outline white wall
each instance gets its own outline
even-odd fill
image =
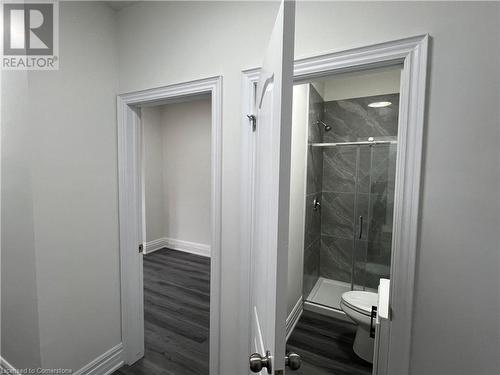
[[[30,71],[25,81],[18,81],[19,73],[3,71],[2,101],[2,272],[2,278],[7,275],[8,283],[2,282],[2,355],[16,367],[72,368],[78,369],[120,342],[120,304],[119,285],[116,120],[115,20],[113,11],[101,3],[62,3],[60,9],[60,70],[50,72]]]
[[[165,190],[163,180],[163,136],[161,118],[161,107],[157,106],[148,107],[142,108],[143,142],[143,151],[144,159],[143,163],[144,171],[145,218],[146,242],[166,237],[165,232],[165,217],[164,200]]]
[[[28,74],[24,72],[2,72],[2,110],[1,114],[2,128],[2,147],[1,225],[1,328],[1,356],[13,363],[35,368],[41,366],[36,276],[36,259],[34,237],[33,200],[31,170],[32,155],[25,147],[21,147],[29,139],[30,125],[25,101],[28,96]]]
[[[239,195],[241,69],[259,66],[277,8],[276,3],[140,3],[118,13],[116,30],[112,13],[101,4],[61,3],[61,71],[29,74],[29,93],[21,97],[31,119],[23,129],[12,129],[22,122],[22,112],[11,107],[10,128],[1,130],[18,142],[10,146],[13,167],[2,170],[2,190],[8,188],[16,205],[9,208],[2,193],[2,259],[6,243],[15,251],[26,252],[27,260],[18,271],[32,275],[18,306],[27,310],[25,321],[40,332],[27,338],[29,346],[41,342],[40,356],[31,348],[29,358],[19,356],[18,366],[39,362],[51,367],[80,367],[119,342],[118,240],[116,128],[114,94],[222,74],[224,78],[223,143],[222,270],[222,347],[221,374],[246,374],[248,353],[238,333],[248,324],[233,303],[239,300],[240,291],[239,205],[233,202]],[[304,57],[424,33],[432,35],[424,157],[421,213],[411,365],[413,375],[494,374],[499,367],[500,260],[499,149],[499,3],[366,3],[310,2],[297,4],[296,57]],[[115,89],[115,34],[118,42],[119,88]],[[6,218],[16,217],[15,228],[5,226]],[[16,241],[3,242],[7,228]],[[11,95],[13,87],[2,86],[3,95]],[[34,279],[37,283],[38,302],[34,303]],[[2,316],[3,328],[10,318]],[[57,104],[58,111],[46,110]],[[26,235],[21,241],[14,233]],[[16,168],[17,159],[24,168]]]
[[[414,331],[412,342],[412,374],[490,374],[500,366],[498,353],[499,335],[494,325],[500,312],[498,231],[500,216],[498,204],[499,178],[498,147],[498,78],[499,55],[492,52],[499,44],[499,4],[437,3],[398,3],[298,2],[297,7],[296,34],[296,57],[303,57],[406,37],[429,32],[432,37],[430,60],[429,92],[425,139],[421,216],[415,302]],[[135,5],[118,13],[120,91],[124,92],[222,74],[224,78],[223,141],[223,193],[226,198],[239,195],[238,180],[240,127],[240,70],[259,65],[276,10],[276,4],[266,3],[157,3]],[[224,272],[222,282],[222,373],[244,373],[247,359],[237,349],[238,338],[232,334],[245,324],[234,309],[234,302],[238,297],[239,264],[238,243],[238,206],[225,200],[223,204],[222,265]],[[464,305],[464,296],[475,296],[477,303]]]
[[[161,117],[163,129],[163,146],[164,173],[163,178],[165,190],[164,203],[166,237],[210,246],[211,240],[210,211],[211,191],[211,98],[187,102],[163,106]]]
[[[146,220],[146,241],[164,238],[190,242],[202,245],[211,245],[210,216],[211,188],[211,98],[206,98],[155,107],[145,107],[142,111],[144,131]]]
[[[337,76],[324,82],[322,94],[324,101],[330,101],[379,95],[394,93],[400,92],[400,79],[401,69],[398,67],[385,68],[387,69],[350,73]]]
[[[292,132],[290,186],[289,238],[288,269],[287,294],[287,315],[289,316],[298,300],[302,298],[303,267],[304,245],[305,205],[305,196],[307,138],[309,107],[309,86],[306,84],[294,86],[293,95]]]
[[[36,141],[33,145],[35,156],[32,166],[35,233],[35,243],[37,258],[37,286],[42,366],[47,367],[79,368],[117,344],[120,339],[120,308],[118,254],[118,225],[116,119],[115,25],[113,12],[103,4],[85,3],[65,4],[61,7],[60,42],[60,70],[56,72],[35,72],[30,75],[30,108],[33,136]]]
[[[223,2],[152,2],[138,4],[118,12],[118,47],[120,92],[127,92],[219,75],[223,75],[222,146],[223,150],[222,173],[222,207],[221,306],[221,375],[234,374],[246,374],[248,370],[248,344],[237,336],[248,326],[248,320],[240,314],[235,301],[240,301],[241,294],[249,292],[240,288],[241,271],[240,266],[240,196],[241,70],[260,65],[278,7],[277,3]]]

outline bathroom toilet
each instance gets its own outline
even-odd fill
[[[357,329],[353,349],[356,354],[367,362],[373,363],[374,345],[374,338],[370,337],[371,312],[373,306],[377,306],[378,302],[378,294],[364,291],[351,291],[343,293],[341,299],[340,306],[347,316],[353,320],[357,325]]]

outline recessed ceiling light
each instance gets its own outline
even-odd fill
[[[389,101],[382,101],[378,102],[373,102],[367,105],[370,107],[375,108],[380,108],[390,106],[392,103]]]

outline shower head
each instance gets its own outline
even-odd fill
[[[330,125],[325,124],[322,120],[317,120],[316,124],[318,125],[322,125],[324,129],[324,131],[328,132],[329,131],[332,129]]]

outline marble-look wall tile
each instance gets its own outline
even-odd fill
[[[357,146],[345,146],[339,147],[325,148],[323,154],[323,192],[354,192],[356,183],[356,172],[357,150]]]
[[[322,195],[321,218],[321,234],[340,238],[353,239],[354,222],[354,203],[355,193],[334,193],[324,192]]]
[[[303,294],[306,299],[311,290],[318,279],[319,275],[320,259],[321,213],[321,208],[313,210],[313,202],[315,198],[321,202],[322,183],[323,177],[323,153],[321,148],[313,147],[308,146],[306,178],[306,199],[304,251],[304,265]],[[320,143],[323,139],[323,130],[317,125],[317,121],[322,118],[324,109],[323,104],[323,99],[313,86],[309,84],[309,104],[308,127],[308,143]]]
[[[318,147],[312,147],[308,147],[307,161],[306,194],[321,193],[322,189],[323,179],[323,169],[324,157],[322,149]]]
[[[384,194],[366,194],[362,193],[357,195],[356,204],[356,221],[355,225],[356,241],[357,241],[355,258],[357,263],[355,270],[359,268],[362,262],[368,262],[376,260],[381,266],[390,267],[390,244],[392,240],[393,200],[393,196]],[[389,244],[388,252],[384,252],[384,256],[377,256],[379,253],[379,248],[377,247],[379,243]],[[362,225],[361,238],[358,237],[360,223],[359,216],[363,216]],[[354,282],[360,284],[359,279],[363,277],[361,270],[354,277],[358,280]],[[387,250],[387,246],[383,249]]]
[[[370,193],[387,193],[394,194],[396,165],[397,145],[378,145],[372,146],[371,163],[371,168],[369,176],[370,184]]]
[[[323,149],[322,172],[321,240],[320,263],[320,276],[351,283],[351,274],[355,284],[372,288],[377,288],[380,277],[386,277],[390,269],[395,172],[397,145],[373,145],[369,146],[345,146]],[[350,99],[324,103],[323,121],[332,126],[332,131],[323,133],[323,142],[335,142],[367,140],[369,136],[378,139],[394,139],[397,135],[399,94]],[[389,100],[394,104],[384,108],[369,108],[369,102]],[[361,238],[357,238],[360,231],[360,222],[362,226]],[[358,220],[362,215],[363,221]]]
[[[394,201],[394,194],[382,193],[384,194],[370,194],[370,209],[369,207],[370,214],[369,231],[367,240],[371,242],[391,242],[392,240],[393,221]]]
[[[323,235],[321,237],[320,264],[320,276],[325,278],[347,282],[351,283],[351,274],[353,250],[353,240],[352,239],[339,238]]]
[[[391,246],[391,242],[368,242],[365,269],[365,286],[369,288],[377,288],[381,278],[390,278]]]
[[[314,210],[313,203],[314,199],[317,198],[321,201],[321,195],[311,194],[306,196],[305,219],[305,230],[304,247],[309,247],[311,244],[313,242],[319,238],[321,234],[321,208]]]
[[[368,242],[364,240],[356,240],[354,247],[354,271],[353,280],[354,284],[362,288],[356,287],[355,289],[359,290],[364,288],[361,287],[365,286],[366,280],[366,271],[365,273],[366,266],[368,246]]]
[[[332,126],[332,130],[328,132],[324,133],[323,142],[337,142],[366,140],[370,137],[393,137],[397,135],[398,126],[399,94],[384,95],[324,102],[324,110],[323,121]],[[368,107],[368,104],[377,101],[388,101],[393,102],[391,106],[380,108],[374,108]]]
[[[390,266],[391,258],[391,254],[392,242],[381,241],[383,242],[368,242],[367,245],[366,261],[368,262],[386,265],[386,266]]]
[[[397,149],[397,145],[381,144],[367,146],[359,146],[359,156],[357,178],[357,191],[361,193],[382,193],[386,192],[394,193],[395,179],[395,173]]]
[[[320,251],[320,239],[319,237],[308,246],[304,250],[304,261],[303,284],[303,294],[304,298],[307,298],[319,277]]]
[[[377,288],[379,283],[380,278],[388,278],[390,275],[391,249],[391,242],[370,242],[362,240],[355,241],[354,260],[354,284],[362,287]]]
[[[354,284],[358,286],[356,289],[363,289],[363,287],[373,288],[376,289],[381,278],[389,278],[390,274],[390,251],[391,253],[390,243],[376,243],[364,241],[356,241],[354,255]]]
[[[371,190],[372,161],[372,146],[364,146],[358,146],[359,150],[359,154],[356,183],[357,183],[357,191],[360,193],[369,193]]]
[[[323,153],[321,148],[315,147],[308,147],[307,164],[307,175],[306,194],[316,193],[321,192],[323,175]],[[318,119],[321,119],[323,112],[323,99],[313,86],[309,84],[309,104],[308,127],[308,143],[321,143],[323,139],[323,131],[317,124]]]

